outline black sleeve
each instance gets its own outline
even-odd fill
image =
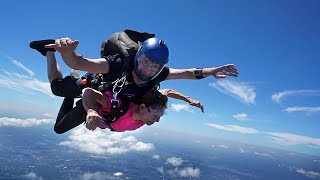
[[[105,74],[104,77],[105,79],[103,80],[111,80],[118,77],[122,72],[125,65],[124,62],[124,58],[118,54],[114,55],[110,55],[102,57],[105,58],[109,64],[109,73]]]

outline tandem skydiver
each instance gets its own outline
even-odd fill
[[[162,81],[173,79],[200,79],[211,76],[218,78],[224,78],[227,76],[237,77],[238,72],[234,64],[229,64],[215,68],[172,69],[167,67],[169,53],[168,48],[164,41],[154,38],[154,34],[142,33],[130,30],[126,30],[123,32],[119,32],[112,35],[108,40],[103,42],[101,50],[101,58],[97,59],[87,59],[74,52],[80,41],[73,41],[69,38],[63,38],[55,40],[32,41],[29,46],[37,50],[48,59],[48,76],[51,86],[52,92],[56,95],[65,97],[57,118],[72,119],[82,119],[81,124],[86,118],[86,112],[80,100],[73,109],[73,98],[78,97],[81,93],[81,89],[84,88],[82,83],[83,79],[89,80],[85,82],[93,82],[90,80],[96,78],[100,84],[94,86],[101,86],[101,82],[107,84],[113,80],[108,87],[112,89],[112,100],[118,96],[128,98],[133,103],[139,99],[147,92],[154,88]],[[61,53],[62,58],[66,64],[72,68],[87,71],[93,74],[99,74],[98,78],[87,75],[86,77],[79,79],[69,76],[63,78],[55,59],[53,52],[56,50]],[[55,126],[55,132],[62,133],[70,129],[70,127],[60,126]],[[71,128],[80,124],[70,123]],[[93,85],[88,83],[88,88]],[[57,67],[53,69],[49,67]]]

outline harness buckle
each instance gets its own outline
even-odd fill
[[[117,98],[117,94],[119,94],[115,92],[114,94],[113,92],[113,99],[112,97],[111,102],[112,108],[114,108],[118,107],[119,100]]]

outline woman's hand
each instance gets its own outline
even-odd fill
[[[93,131],[94,130],[98,127],[99,127],[102,121],[103,121],[100,115],[95,111],[91,109],[90,108],[87,112],[86,121],[86,128]]]

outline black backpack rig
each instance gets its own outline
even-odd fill
[[[111,91],[113,96],[111,99],[111,111],[109,112],[104,111],[102,115],[106,120],[104,121],[106,125],[108,125],[111,131],[116,131],[109,125],[117,120],[127,112],[130,106],[130,102],[137,104],[142,104],[141,97],[145,92],[136,96],[128,98],[123,96],[121,92],[122,88],[128,84],[127,79],[133,69],[133,64],[135,55],[141,43],[150,38],[155,37],[155,34],[152,34],[144,32],[139,32],[132,30],[127,30],[120,32],[115,33],[108,39],[102,42],[100,54],[101,57],[106,58],[109,62],[116,61],[121,61],[118,63],[116,63],[118,71],[112,71],[107,74],[97,74],[87,73],[78,80],[78,83],[81,89],[88,87],[98,90],[103,94],[107,91]],[[147,84],[146,92],[154,88],[159,87],[160,82],[152,81]],[[118,95],[122,101],[121,106],[117,107],[119,102],[117,99]],[[86,84],[83,83],[85,79]]]

